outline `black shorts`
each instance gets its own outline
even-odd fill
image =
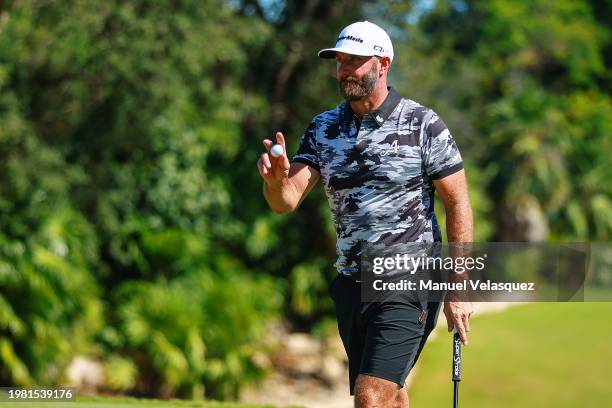
[[[440,302],[430,302],[425,304],[392,302],[370,303],[361,303],[361,283],[339,275],[330,283],[330,293],[335,303],[339,331],[349,362],[350,395],[354,395],[355,382],[359,374],[365,374],[389,380],[403,387],[409,372],[416,362],[429,335],[435,326],[440,309]]]

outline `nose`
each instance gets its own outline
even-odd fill
[[[337,62],[337,70],[338,76],[343,77],[343,76],[352,75],[354,72],[354,67],[350,64],[346,62]]]

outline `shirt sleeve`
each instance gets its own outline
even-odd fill
[[[463,169],[463,161],[457,145],[446,125],[440,117],[434,111],[429,111],[425,116],[421,127],[422,143],[422,148],[425,171],[431,180],[441,179]]]
[[[297,153],[293,156],[292,162],[297,162],[305,164],[319,171],[320,171],[320,166],[318,153],[316,147],[316,122],[313,120],[304,133],[301,138],[299,147]]]

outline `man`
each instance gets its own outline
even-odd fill
[[[408,394],[402,389],[409,371],[415,363],[438,316],[439,306],[431,303],[423,310],[411,303],[364,303],[360,299],[359,260],[364,245],[374,242],[393,244],[415,242],[441,242],[441,234],[433,209],[434,187],[443,201],[447,216],[447,235],[450,242],[472,242],[472,215],[461,157],[454,141],[443,121],[431,110],[411,100],[402,98],[394,89],[387,87],[387,77],[394,55],[391,41],[384,29],[365,21],[351,24],[341,32],[334,47],[319,51],[320,58],[336,58],[339,89],[346,102],[316,116],[302,137],[298,151],[290,164],[286,154],[273,158],[269,153],[273,144],[271,140],[262,141],[268,152],[261,155],[257,166],[264,181],[264,196],[274,212],[283,213],[294,211],[321,177],[324,184],[336,228],[338,257],[336,264],[339,274],[329,287],[336,306],[339,331],[349,358],[350,391],[357,407],[408,407]],[[444,308],[449,331],[456,328],[466,346],[472,303],[452,301],[447,297]],[[282,133],[276,132],[276,142],[286,148]]]

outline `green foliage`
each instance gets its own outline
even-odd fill
[[[2,255],[0,265],[0,285],[2,292],[0,299],[0,330],[3,334],[0,350],[0,360],[7,369],[0,371],[3,381],[23,386],[28,386],[38,383],[54,384],[63,381],[63,370],[76,353],[91,353],[97,351],[92,337],[105,324],[99,286],[92,271],[95,255],[96,240],[92,229],[81,215],[68,209],[58,209],[54,215],[50,216],[41,223],[40,230],[24,241],[16,240],[0,234],[0,250]]]
[[[134,363],[130,358],[127,358],[116,355],[112,355],[107,358],[105,365],[105,370],[106,380],[109,388],[115,391],[126,391],[132,389],[135,385],[138,373],[137,368]]]
[[[328,288],[330,282],[337,272],[330,267],[329,262],[325,259],[318,259],[308,263],[302,263],[292,269],[289,277],[290,289],[291,287],[290,300],[291,312],[295,314],[297,318],[307,319],[316,317],[323,312],[329,313],[333,311],[333,305],[328,295]]]
[[[0,380],[15,385],[61,383],[65,366],[75,354],[110,354],[107,366],[110,388],[133,391],[148,373],[142,369],[153,367],[159,389],[149,388],[145,392],[192,395],[204,382],[210,395],[235,396],[240,381],[248,382],[258,371],[251,367],[249,345],[264,335],[261,326],[275,316],[279,297],[242,267],[223,280],[206,268],[219,261],[223,240],[234,239],[248,220],[233,217],[225,171],[215,171],[212,160],[232,161],[237,157],[243,117],[263,105],[261,96],[245,97],[241,84],[250,52],[256,52],[271,35],[264,21],[245,20],[221,1],[151,2],[101,2],[78,0],[63,2],[15,2],[1,7],[0,18],[0,171],[1,248],[0,311],[2,336]],[[151,331],[146,361],[140,360],[138,323],[151,316],[136,311],[148,305],[148,295],[161,295],[160,312],[173,318],[179,311],[172,302],[176,300],[187,308],[183,318]],[[123,291],[137,279],[148,280],[127,299],[112,295]],[[204,283],[186,292],[184,276],[196,276]],[[240,297],[220,311],[222,297]],[[154,286],[167,279],[167,298],[160,294],[166,286]],[[244,292],[265,291],[265,297],[251,296]],[[203,350],[208,350],[211,361],[205,365]],[[198,289],[199,304],[189,300]],[[127,338],[119,329],[130,327]],[[196,313],[196,304],[208,311]],[[222,287],[227,282],[239,288]]]
[[[162,281],[155,283],[129,282],[122,285],[117,294],[119,306],[118,314],[121,330],[125,337],[125,350],[134,353],[143,353],[147,358],[141,360],[140,372],[147,375],[151,382],[147,387],[154,387],[163,382],[173,389],[185,391],[194,398],[203,397],[201,384],[206,384],[206,396],[218,398],[236,398],[240,383],[259,379],[263,373],[252,361],[253,353],[266,345],[257,340],[263,337],[268,319],[276,314],[282,298],[278,289],[269,279],[252,279],[239,270],[229,271],[219,276],[206,270],[200,270],[168,282]]]
[[[467,170],[472,193],[491,198],[495,212],[489,215],[476,211],[476,230],[493,220],[493,240],[531,240],[530,226],[511,221],[530,218],[540,231],[548,231],[548,238],[554,240],[608,240],[612,235],[609,227],[611,194],[607,180],[612,168],[606,159],[612,128],[602,118],[610,114],[609,69],[610,26],[600,24],[591,3],[567,1],[548,2],[536,0],[517,4],[493,0],[488,2],[439,2],[430,10],[424,12],[418,24],[406,28],[415,40],[399,46],[398,52],[414,56],[409,66],[399,66],[394,74],[404,82],[418,83],[417,94],[441,113],[456,136],[465,157],[478,167]],[[471,174],[478,169],[484,169],[485,178]]]

